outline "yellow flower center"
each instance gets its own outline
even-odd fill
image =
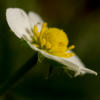
[[[76,46],[73,45],[69,47],[68,46],[69,41],[67,36],[65,32],[63,30],[56,28],[47,28],[47,23],[43,23],[41,31],[39,33],[38,30],[37,25],[34,26],[33,35],[34,33],[33,45],[34,45],[43,50],[51,54],[56,56],[63,57],[67,58],[72,56],[75,54],[71,53],[68,53],[67,51],[72,49]]]

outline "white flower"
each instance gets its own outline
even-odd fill
[[[67,67],[65,68],[71,70],[75,72],[75,76],[82,75],[86,74],[84,73],[88,73],[96,75],[98,74],[96,72],[85,67],[83,63],[81,61],[76,54],[71,51],[74,47],[74,45],[68,47],[68,43],[69,43],[67,35],[66,36],[64,31],[57,28],[48,28],[46,23],[44,23],[40,16],[37,14],[33,12],[29,12],[28,15],[21,9],[17,8],[8,8],[6,12],[6,16],[8,24],[12,31],[14,32],[17,37],[21,39],[22,37],[25,40],[32,49],[40,53],[47,58],[53,60],[62,64]]]

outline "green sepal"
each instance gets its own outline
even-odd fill
[[[38,52],[38,63],[41,63],[45,58],[42,54]]]

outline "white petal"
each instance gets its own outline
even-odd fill
[[[17,37],[22,38],[23,35],[26,36],[27,39],[31,40],[30,35],[31,34],[32,34],[30,25],[29,20],[27,15],[22,9],[16,8],[8,8],[6,11],[6,16],[8,24],[11,29],[16,35]]]
[[[75,77],[79,75],[85,75],[83,74],[88,73],[96,75],[98,74],[96,72],[85,67],[85,66],[82,62],[77,55],[73,56],[69,58],[63,58],[49,54],[45,52],[44,51],[37,48],[35,46],[28,42],[29,46],[34,50],[39,52],[47,58],[58,62],[66,66],[66,68],[75,72]],[[71,50],[70,52],[72,52]]]
[[[28,43],[33,50],[34,48],[34,50],[39,52],[47,58],[58,62],[66,66],[66,68],[75,72],[75,77],[79,75],[85,75],[83,74],[88,73],[96,75],[98,74],[96,72],[85,67],[84,65],[77,55],[73,56],[69,58],[63,58],[49,54],[45,52],[44,51],[37,48],[33,45],[30,43]],[[72,52],[71,50],[70,52]]]
[[[28,15],[29,19],[32,29],[34,28],[34,25],[38,24],[37,25],[39,32],[40,32],[43,22],[42,18],[36,13],[31,11],[30,11]]]
[[[98,74],[96,72],[85,67],[85,66],[77,55],[76,55],[74,56],[73,56],[69,58],[63,58],[66,60],[72,63],[73,63],[79,67],[79,69],[75,76],[77,76],[79,74],[84,75],[82,74],[88,73],[96,75]],[[71,50],[70,52],[72,52]]]
[[[82,75],[86,73],[88,73],[96,75],[98,74],[94,71],[87,68],[85,68],[85,67],[81,61],[78,57],[77,55],[73,56],[69,58],[63,58],[51,55],[41,50],[38,51],[40,52],[46,57],[49,59],[54,60],[68,67],[66,68],[75,72],[75,76]]]

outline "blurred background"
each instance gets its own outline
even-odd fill
[[[99,76],[100,68],[100,35],[100,0],[0,0],[0,88],[4,85],[8,79],[19,69],[21,68],[24,63],[28,61],[28,60],[34,53],[30,47],[20,40],[11,32],[6,21],[5,12],[6,14],[6,8],[12,7],[16,7],[24,9],[26,12],[30,11],[34,11],[38,13],[48,24],[50,26],[57,27],[63,29],[67,34],[70,40],[70,44],[75,44],[76,48],[74,50],[80,57],[87,67],[94,70],[98,72],[98,76],[88,75],[87,75],[80,77],[74,78],[70,78],[67,74],[62,71],[58,69],[54,69],[54,70],[51,76],[47,79],[45,79],[46,76],[49,68],[47,63],[43,62],[34,67],[18,81],[14,87],[5,94],[4,95],[0,97],[0,100],[100,100],[100,74]]]

